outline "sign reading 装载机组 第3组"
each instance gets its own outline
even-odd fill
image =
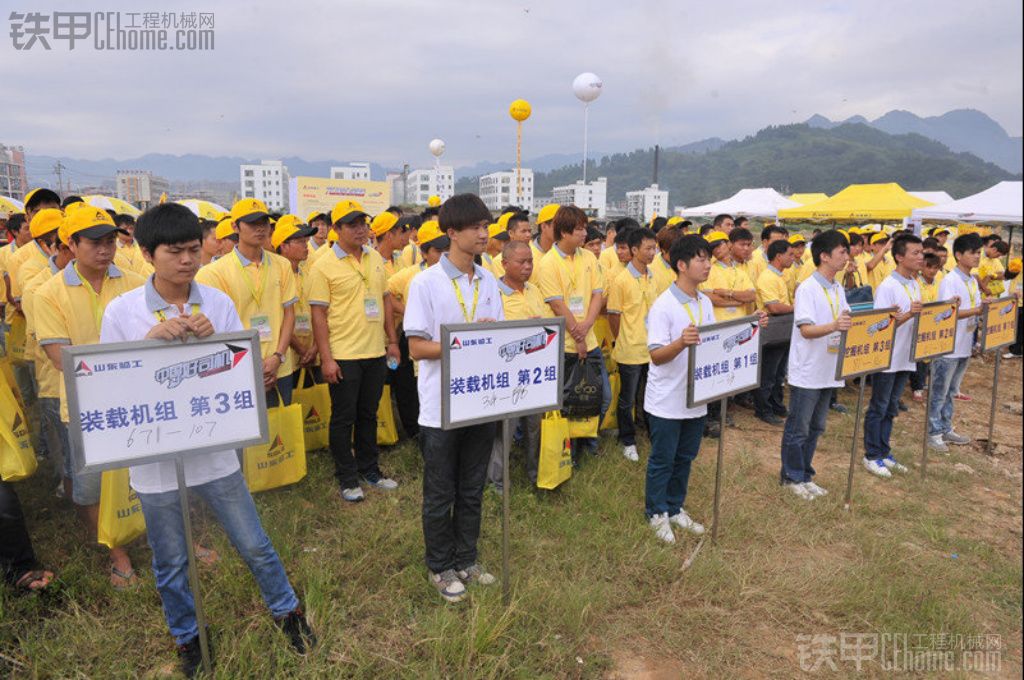
[[[887,370],[891,366],[896,326],[894,314],[898,311],[895,307],[880,309],[874,309],[852,312],[851,317],[851,325],[848,331],[841,333],[838,351],[839,357],[836,370],[836,381]]]
[[[562,405],[564,318],[538,318],[526,320],[445,325],[441,327],[442,369],[441,392],[442,428],[449,429],[560,409]]]
[[[749,316],[698,328],[699,343],[689,348],[689,373],[686,399],[688,409],[750,390],[760,384],[761,351],[764,334],[757,316]]]
[[[119,468],[213,451],[242,448],[265,442],[268,430],[259,341],[255,330],[214,335],[185,342],[146,341],[63,347],[62,357],[70,420],[69,435],[75,439],[76,468],[91,471]]]

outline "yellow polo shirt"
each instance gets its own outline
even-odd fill
[[[122,270],[111,264],[99,291],[94,294],[88,284],[80,278],[73,262],[60,273],[51,277],[36,289],[33,310],[35,317],[34,328],[40,346],[51,344],[68,345],[98,344],[103,313],[107,305],[117,296],[145,284],[145,279],[134,272]],[[64,380],[58,380],[61,416],[62,422],[69,422]]]
[[[216,288],[230,297],[245,328],[259,330],[262,357],[269,357],[277,350],[281,335],[285,308],[298,302],[298,294],[295,276],[287,259],[264,250],[260,262],[251,262],[242,255],[236,247],[233,251],[200,269],[195,279],[199,283]],[[295,370],[288,351],[277,372],[279,378],[289,375]]]
[[[677,280],[677,276],[670,264],[665,258],[663,253],[659,253],[649,267],[654,276],[658,296]]]
[[[630,365],[645,364],[650,361],[647,339],[646,323],[648,311],[658,296],[657,283],[650,269],[643,275],[629,262],[612,282],[609,289],[607,308],[609,314],[619,314],[619,333],[615,341],[612,357],[617,363]]]
[[[600,254],[598,260],[605,281],[610,283],[625,269],[626,265],[619,260],[616,247],[614,245],[604,249]]]
[[[306,263],[302,261],[297,270],[293,270],[298,298],[294,305],[295,315],[295,323],[293,335],[306,343],[312,342],[312,330],[311,315],[309,303],[309,278]],[[290,348],[288,354],[294,368],[299,366],[300,358],[298,354],[294,349]]]
[[[30,276],[45,267],[49,256],[43,249],[37,241],[32,241],[10,255],[7,262],[7,272],[10,279],[11,297],[16,300],[20,299],[22,287],[19,277],[22,267],[25,263],[33,263],[28,270]]]
[[[739,265],[740,269],[744,271],[752,283],[756,284],[761,274],[767,267],[768,263],[763,254],[763,249],[759,248],[754,251],[749,259],[745,262]]]
[[[708,278],[699,288],[705,291],[717,289],[726,289],[734,291],[754,290],[755,288],[745,272],[735,265],[728,265],[716,260],[712,265]],[[726,321],[745,316],[745,304],[737,302],[735,306],[725,307],[714,306],[714,313],[717,322]]]
[[[502,298],[505,320],[520,320],[551,317],[552,313],[549,306],[545,303],[539,288],[526,281],[523,291],[518,291],[507,285],[503,280],[499,279],[498,285]]]
[[[400,254],[398,261],[400,269],[404,269],[413,265],[421,263],[424,258],[419,245],[410,241]]]
[[[603,289],[603,282],[596,257],[589,251],[580,247],[571,258],[559,250],[556,244],[541,258],[539,266],[535,266],[534,275],[545,302],[560,300],[567,306],[577,321],[585,320],[593,293],[601,293]],[[593,326],[586,335],[586,348],[588,352],[598,347],[598,342]],[[576,343],[567,331],[565,337],[565,353],[577,353]]]
[[[817,271],[817,267],[814,266],[813,261],[809,261],[802,264],[793,263],[795,264],[789,268],[794,270],[798,269],[799,272],[797,276],[797,287],[807,279],[811,277],[814,272]],[[792,296],[795,302],[795,292],[793,292]]]
[[[766,310],[767,303],[775,303],[793,305],[793,295],[787,280],[786,274],[795,269],[795,265],[781,272],[772,265],[768,265],[758,278],[756,290],[757,294],[757,310]]]
[[[117,242],[117,250],[114,260],[114,264],[123,270],[133,271],[146,278],[154,273],[154,268],[145,258],[137,241],[133,240],[130,245],[123,245],[119,239]]]
[[[873,291],[877,289],[878,285],[888,277],[894,269],[894,266],[890,264],[887,258],[883,257],[873,270],[867,271],[868,283],[871,287]]]
[[[927,283],[922,276],[918,275],[917,280],[921,293],[921,299],[923,303],[936,302],[938,299],[938,293],[939,285],[941,280],[940,275],[940,271],[934,278],[932,283]]]
[[[384,327],[384,296],[388,295],[386,274],[383,259],[376,250],[364,247],[359,262],[335,244],[330,254],[320,258],[309,273],[309,305],[327,307],[330,349],[335,360],[355,360],[381,357],[385,354],[386,338]]]
[[[22,314],[24,314],[24,303],[25,285],[38,274],[49,270],[50,266],[49,256],[39,257],[32,253],[32,256],[24,258],[17,271],[17,277],[18,285],[17,296],[22,302]],[[25,356],[27,361],[33,360],[36,348],[36,340],[27,330],[26,326]],[[25,248],[21,251],[29,251],[29,248]],[[41,252],[38,248],[34,248],[37,252]]]
[[[42,348],[38,344],[35,331],[35,294],[39,287],[59,272],[50,259],[47,267],[37,273],[25,282],[22,294],[22,309],[26,319],[26,357],[34,361],[35,374],[38,385],[38,397],[43,398],[59,398],[59,391],[60,373],[48,358]]]
[[[990,258],[982,255],[979,263],[978,272],[979,279],[987,276],[994,277],[987,285],[987,294],[992,297],[997,297],[1002,295],[1005,290],[1005,283],[1002,277],[1005,270],[1002,259],[996,258]]]
[[[311,269],[317,260],[331,249],[331,244],[325,242],[325,243],[311,252],[306,261],[307,268]]]
[[[853,259],[856,265],[855,272],[842,271],[837,277],[844,287],[848,287],[848,278],[853,278],[852,286],[857,288],[868,284],[868,274],[865,262],[858,257]]]
[[[533,263],[533,268],[529,282],[537,286],[539,286],[538,274],[540,263],[543,258],[547,253],[541,250],[537,239],[534,239],[529,242],[532,251]],[[548,251],[549,252],[554,251],[554,246]]]

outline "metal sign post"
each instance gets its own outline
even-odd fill
[[[510,603],[510,459],[510,450],[512,441],[511,428],[511,421],[507,419],[501,422],[501,432],[503,448],[502,457],[503,470],[502,505],[502,565],[503,569],[502,590],[502,597],[504,606],[508,607]]]
[[[180,506],[184,529],[188,566],[188,572],[190,588],[192,592],[202,660],[204,671],[208,674],[212,674],[212,661],[210,655],[205,616],[202,602],[190,515],[188,490],[185,479],[183,458],[179,457],[175,461]]]
[[[719,511],[720,501],[722,469],[724,453],[724,444],[726,428],[726,415],[728,399],[723,397],[720,402],[720,412],[719,423],[720,427],[715,476],[714,499],[713,504],[712,545],[717,542],[720,515]]]
[[[928,457],[929,426],[930,393],[931,389],[930,366],[928,366],[925,375],[925,382],[923,391],[925,412],[922,433],[922,449],[921,470],[922,478],[926,478]]]
[[[866,375],[861,375],[860,381],[853,432],[851,439],[850,459],[846,492],[844,504],[844,510],[849,511],[851,506],[853,482],[857,450],[857,438],[860,426],[866,382]]]
[[[911,341],[910,358],[917,363],[930,361],[953,352],[955,347],[957,316],[957,303],[953,300],[944,300],[924,304],[921,311],[914,320],[914,331]],[[924,404],[925,414],[922,431],[922,449],[921,468],[922,478],[926,477],[928,457],[928,443],[930,395],[931,391],[931,366],[926,364],[924,391]]]
[[[1006,297],[993,300],[982,305],[981,322],[981,348],[983,353],[994,352],[995,356],[991,403],[986,455],[993,456],[994,444],[994,425],[1000,376],[1001,358],[1001,350],[1015,342],[1017,329],[1018,301],[1016,297]]]

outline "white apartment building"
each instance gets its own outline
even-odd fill
[[[289,177],[287,167],[279,160],[262,160],[260,164],[244,164],[240,166],[240,198],[253,198],[263,201],[272,212],[285,212],[288,207],[288,193]]]
[[[436,195],[443,201],[454,195],[454,170],[452,166],[441,165],[435,168],[413,170],[407,175],[405,197],[407,203],[418,205],[426,205],[430,196]]]
[[[655,215],[669,217],[669,191],[659,189],[657,183],[643,189],[626,193],[627,205],[627,215],[643,224],[651,221]]]
[[[584,210],[589,215],[598,218],[604,218],[607,210],[607,179],[602,176],[591,182],[585,184],[581,179],[573,184],[553,188],[552,202],[562,205],[574,205]]]
[[[344,166],[332,166],[330,169],[330,175],[331,179],[371,181],[370,163],[366,162],[352,162]]]
[[[21,201],[28,190],[25,163],[24,149],[20,147],[8,146],[0,143],[0,194]]]
[[[533,204],[533,173],[531,169],[523,168],[519,174],[515,170],[496,172],[484,175],[479,178],[479,196],[490,211],[497,211],[506,206],[511,205],[519,206],[529,210]],[[521,174],[521,193],[520,195],[518,181]]]
[[[170,185],[167,179],[153,175],[151,171],[135,170],[117,170],[115,176],[116,194],[117,198],[137,206],[144,210],[158,203],[162,194],[169,192]]]

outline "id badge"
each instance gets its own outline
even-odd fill
[[[306,314],[297,314],[295,322],[295,332],[302,333],[310,333],[312,329],[310,316]]]
[[[379,321],[381,316],[380,306],[376,299],[372,297],[366,297],[364,300],[364,312],[368,321]]]
[[[584,302],[582,296],[573,295],[569,297],[569,311],[575,316],[579,317],[585,315]]]
[[[265,315],[255,316],[250,318],[250,328],[258,331],[258,337],[261,342],[271,341],[273,335],[269,317]]]
[[[738,307],[732,306],[734,307],[727,307],[726,309],[728,314],[736,314],[738,310]]]
[[[840,346],[841,340],[841,333],[832,333],[828,338],[828,345],[827,349],[828,353],[833,354],[838,354]]]

